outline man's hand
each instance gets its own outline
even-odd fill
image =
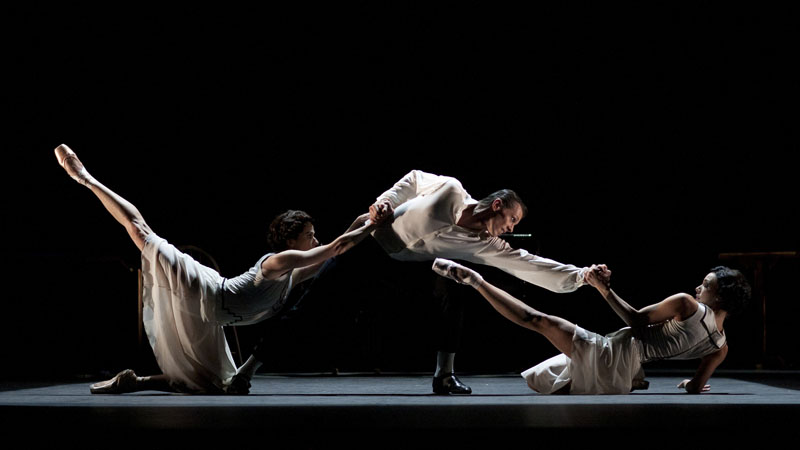
[[[369,209],[369,217],[372,222],[377,225],[380,225],[389,220],[393,218],[393,209],[389,200],[383,200],[372,205]]]

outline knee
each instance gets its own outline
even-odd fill
[[[558,327],[557,321],[553,317],[534,310],[530,310],[526,309],[524,313],[523,322],[536,331],[543,334]]]
[[[140,217],[132,220],[132,224],[137,230],[141,234],[146,237],[148,234],[153,233],[149,226],[144,220],[144,219]]]
[[[559,330],[563,328],[564,321],[560,317],[544,314],[543,313],[541,321],[546,329],[551,330]]]

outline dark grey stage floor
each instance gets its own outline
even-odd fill
[[[117,443],[142,444],[154,449],[174,439],[203,444],[280,443],[280,448],[326,448],[333,442],[349,448],[425,448],[448,443],[467,448],[520,439],[551,442],[559,439],[595,438],[595,447],[616,447],[621,439],[645,439],[658,444],[676,433],[722,437],[731,443],[741,438],[772,439],[779,435],[797,435],[800,424],[800,384],[796,373],[739,373],[721,374],[711,380],[712,391],[702,395],[688,395],[674,387],[686,374],[649,375],[650,389],[625,396],[543,396],[529,390],[521,377],[513,375],[461,376],[475,391],[470,396],[438,396],[430,394],[430,375],[345,375],[333,376],[285,375],[260,375],[255,378],[250,396],[200,396],[145,392],[122,395],[90,395],[88,383],[5,384],[0,394],[3,437],[19,436],[34,440],[66,442],[91,446],[113,446]]]

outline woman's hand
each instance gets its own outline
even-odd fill
[[[373,204],[369,209],[369,217],[372,222],[377,225],[381,225],[382,224],[391,218],[393,218],[393,209],[390,202],[387,200],[382,200],[384,201]]]
[[[611,289],[610,284],[611,271],[603,264],[599,265],[592,265],[585,275],[585,281],[592,286],[601,291],[607,291]]]
[[[711,387],[710,385],[704,385],[701,389],[697,389],[697,387],[692,384],[692,380],[684,379],[677,387],[680,389],[685,389],[688,393],[697,394],[702,392],[706,392],[710,391]]]

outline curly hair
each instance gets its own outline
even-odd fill
[[[723,266],[718,266],[711,269],[711,272],[715,274],[718,286],[717,291],[717,295],[719,298],[720,308],[726,311],[731,315],[735,315],[741,313],[744,309],[749,301],[751,296],[751,288],[748,282],[744,276],[740,271]]]
[[[305,227],[307,223],[313,223],[312,217],[303,211],[297,210],[288,210],[274,218],[269,227],[268,234],[268,241],[273,251],[278,252],[285,251],[288,247],[286,242],[290,239],[297,239]]]

